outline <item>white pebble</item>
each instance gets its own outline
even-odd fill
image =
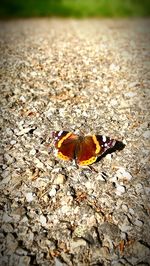
[[[126,190],[124,186],[117,184],[116,185],[116,193],[115,191],[116,195],[123,195],[121,194],[125,193]]]
[[[128,208],[127,205],[123,204],[122,205],[122,209],[124,212],[128,212]]]
[[[81,246],[86,246],[86,241],[84,239],[80,239],[76,241],[71,240],[73,241],[70,242],[70,246],[72,250],[73,250]]]
[[[116,175],[112,177],[110,177],[110,181],[113,182],[117,182],[117,178]]]
[[[29,153],[31,155],[35,155],[36,154],[36,150],[33,148],[32,148]]]
[[[108,154],[104,157],[109,161],[111,161],[112,157],[112,155],[110,154]]]
[[[148,130],[144,132],[143,135],[144,138],[149,139],[150,137],[150,130]]]
[[[4,185],[9,183],[11,179],[10,175],[4,178],[3,179],[0,183],[0,185]]]
[[[20,101],[25,102],[26,100],[24,96],[21,96],[19,99]]]
[[[103,88],[103,91],[107,93],[110,91],[109,87],[107,87],[106,84]]]
[[[19,259],[18,266],[26,266],[30,265],[30,256],[20,256]]]
[[[128,172],[122,167],[121,167],[117,170],[116,175],[117,176],[119,180],[123,180],[121,179],[129,181],[132,179],[132,175]]]
[[[33,71],[31,73],[30,71],[30,75],[33,77],[36,77],[37,76],[37,72]]]
[[[46,217],[44,215],[40,215],[39,219],[41,224],[43,225],[41,226],[46,226]]]
[[[132,215],[134,215],[134,210],[131,208],[129,208],[129,213]]]
[[[55,258],[54,259],[55,266],[64,266],[64,262],[63,264],[59,259]]]
[[[115,65],[113,62],[110,66],[110,70],[113,71],[119,71],[120,70],[120,66],[119,65]]]
[[[137,93],[135,92],[131,92],[133,91],[126,93],[124,94],[126,98],[127,97],[131,98],[137,95]]]
[[[143,225],[143,221],[142,221],[138,219],[136,219],[134,224],[139,227],[142,227]]]
[[[113,106],[118,105],[118,103],[116,99],[112,99],[110,102],[111,105]]]
[[[15,145],[16,144],[16,140],[11,140],[10,143],[11,145]]]
[[[28,194],[27,192],[25,196],[27,201],[28,202],[32,202],[34,197],[33,196],[32,192],[28,192]]]
[[[104,177],[102,173],[99,173],[96,178],[98,180],[106,182],[104,181],[106,181],[105,176]]]
[[[3,183],[8,183],[10,179],[10,171],[6,170],[4,170],[1,175],[3,178],[2,183],[5,184]],[[7,178],[7,179],[6,180],[6,178]]]
[[[138,81],[134,81],[134,82],[129,83],[128,87],[131,88],[133,88],[139,85],[139,82]]]
[[[4,213],[3,217],[3,221],[6,223],[8,223],[12,222],[13,218],[12,220],[12,217],[8,216],[7,213]]]
[[[50,197],[54,197],[56,194],[56,189],[54,187],[50,190],[49,195]]]
[[[4,154],[4,158],[7,162],[7,164],[12,164],[14,162],[14,158],[12,157],[8,154]]]
[[[65,176],[62,174],[58,174],[54,181],[54,184],[60,185],[58,184],[64,184],[65,180]]]
[[[37,168],[41,168],[44,169],[44,164],[37,158],[34,159],[34,163],[35,163]]]
[[[143,193],[143,185],[141,183],[137,183],[135,187],[137,195],[138,194]]]
[[[123,232],[127,232],[131,230],[133,228],[131,226],[124,224],[120,226],[120,230]]]

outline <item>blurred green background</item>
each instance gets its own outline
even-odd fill
[[[134,16],[141,17],[150,15],[150,0],[1,0],[0,9],[0,18],[19,17],[37,17],[52,16],[73,17],[126,17],[130,16],[130,17]]]

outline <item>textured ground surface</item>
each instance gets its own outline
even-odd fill
[[[37,20],[6,21],[0,23],[1,61],[1,134],[2,144],[1,148],[0,215],[1,224],[0,235],[0,261],[2,266],[52,265],[61,266],[96,265],[113,266],[130,265],[149,265],[150,259],[150,201],[149,166],[150,130],[148,121],[150,103],[149,92],[150,84],[149,65],[150,20],[80,20]],[[124,149],[108,155],[93,165],[96,171],[92,171],[86,167],[77,169],[71,162],[58,161],[53,154],[51,132],[62,128],[70,131],[79,129],[85,134],[95,133],[108,135],[122,141],[126,145]]]

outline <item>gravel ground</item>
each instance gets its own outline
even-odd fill
[[[150,66],[150,23],[150,19],[122,20],[74,20],[52,19],[29,19],[25,20],[0,21],[1,62],[1,133],[2,143],[1,147],[0,216],[1,223],[0,236],[0,262],[2,266],[21,266],[34,265],[47,266],[51,265],[60,266],[66,265],[70,266],[87,265],[95,266],[150,265],[150,205],[149,198],[150,194],[149,173],[150,123],[148,122],[149,114],[150,96],[149,92],[150,78],[149,72]],[[94,170],[84,167],[75,167],[72,162],[65,162],[54,157],[51,133],[55,130],[67,130],[72,131],[79,130],[85,134],[101,134],[109,136],[123,142],[125,147],[105,156],[104,158],[93,165]]]

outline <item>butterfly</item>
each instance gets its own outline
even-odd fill
[[[55,149],[56,153],[56,157],[67,161],[71,160],[75,160],[76,164],[82,166],[93,164],[97,159],[100,156],[104,153],[109,149],[114,147],[116,143],[116,140],[110,138],[103,135],[90,135],[84,136],[76,134],[72,132],[66,131],[57,131],[52,133],[52,136],[54,140]]]

